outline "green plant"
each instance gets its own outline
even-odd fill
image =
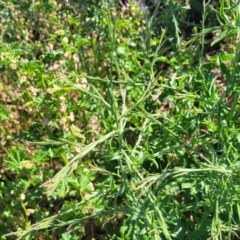
[[[145,3],[144,7],[137,1],[130,1],[126,4],[116,1],[57,2],[53,0],[48,2],[1,3],[1,19],[0,74],[1,78],[0,113],[0,154],[1,158],[0,189],[0,234],[3,239],[195,239],[236,239],[239,235],[239,144],[239,55],[239,4],[221,0],[219,5],[212,1],[161,1]],[[199,4],[196,16],[191,15]]]

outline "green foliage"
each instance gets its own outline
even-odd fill
[[[0,92],[0,154],[1,158],[0,189],[0,236],[4,239],[59,239],[63,240],[92,239],[238,239],[240,232],[239,224],[240,214],[239,149],[240,143],[239,70],[239,35],[240,4],[222,0],[217,3],[213,1],[150,1],[144,6],[137,1],[130,1],[125,5],[118,1],[53,1],[12,1],[0,3],[0,42]]]

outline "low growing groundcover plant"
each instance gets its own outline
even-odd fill
[[[238,2],[225,0],[213,1],[184,0],[130,1],[38,1],[1,1],[0,6],[0,77],[0,165],[0,239],[59,239],[63,240],[96,239],[240,239],[240,178],[239,149],[240,145],[239,66],[240,7]]]

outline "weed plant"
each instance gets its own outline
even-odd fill
[[[0,239],[59,239],[63,240],[92,239],[131,239],[135,240],[168,239],[238,239],[240,235],[240,208],[239,151],[240,143],[239,70],[240,6],[238,1],[221,0],[217,1],[180,0],[135,1],[36,1],[0,1],[0,79],[0,162],[1,166],[0,181]]]

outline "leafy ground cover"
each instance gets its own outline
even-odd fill
[[[239,150],[240,144],[239,69],[240,7],[238,2],[226,0],[212,1],[185,0],[151,1],[80,1],[4,1],[0,2],[0,78],[0,165],[0,239],[59,239],[63,240],[94,239],[238,239],[240,235],[240,211]]]

